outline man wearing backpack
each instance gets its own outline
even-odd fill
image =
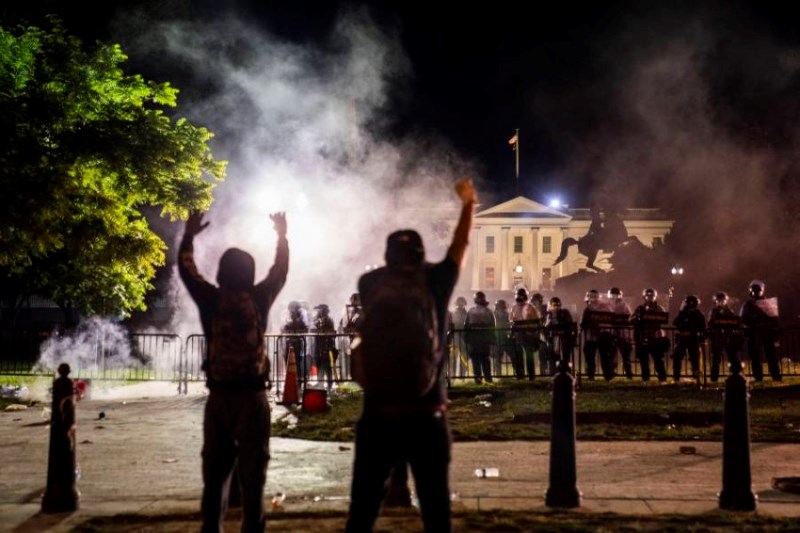
[[[264,336],[269,309],[286,281],[289,256],[285,213],[270,214],[278,237],[275,262],[264,280],[255,285],[255,264],[252,255],[232,247],[220,257],[216,288],[199,274],[193,258],[193,238],[207,227],[200,213],[192,213],[187,221],[179,252],[178,270],[181,278],[198,307],[207,345],[207,357],[204,364],[209,392],[204,414],[203,431],[202,468],[204,485],[201,504],[203,519],[202,531],[222,532],[233,466],[238,464],[243,512],[242,531],[264,531],[263,494],[269,457],[270,411],[267,395],[270,367],[265,347]]]
[[[444,355],[445,315],[468,243],[476,197],[471,179],[462,179],[455,186],[462,203],[461,215],[446,257],[437,264],[426,263],[422,239],[414,230],[400,230],[389,235],[385,254],[386,266],[363,274],[358,285],[364,311],[358,346],[353,355],[353,375],[364,390],[363,414],[357,425],[351,500],[346,532],[371,532],[386,492],[387,482],[395,468],[406,463],[411,467],[426,532],[449,532],[451,528],[449,477],[451,438],[446,413],[446,389],[441,378],[446,362]]]

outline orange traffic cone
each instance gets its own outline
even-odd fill
[[[287,360],[287,368],[281,404],[286,405],[295,404],[299,403],[299,397],[297,375],[297,368],[294,348],[290,345]]]
[[[318,370],[317,366],[312,364],[311,368],[310,369],[310,373],[309,380],[311,381],[318,382]]]

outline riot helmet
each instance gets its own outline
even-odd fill
[[[615,300],[619,300],[622,299],[623,294],[622,290],[616,287],[613,287],[609,289],[607,294],[609,299]]]
[[[288,305],[288,310],[292,313],[296,313],[300,311],[301,306],[299,302],[297,301],[290,301]]]
[[[463,296],[458,296],[455,301],[455,305],[458,307],[462,307],[467,305],[467,301],[466,300]]]
[[[713,299],[718,308],[727,304],[729,298],[726,293],[722,291],[719,291],[713,294]]]
[[[765,284],[762,280],[756,279],[750,282],[749,291],[750,295],[754,298],[759,298],[763,297],[765,289]]]
[[[502,299],[498,299],[495,303],[495,309],[499,310],[503,310],[507,309],[507,305],[506,301]]]
[[[683,302],[682,307],[686,309],[695,309],[699,307],[700,303],[699,298],[695,295],[687,295]]]
[[[356,292],[357,293],[352,293],[350,297],[350,305],[353,306],[359,306],[361,305],[360,294]]]
[[[657,300],[658,294],[656,290],[652,288],[648,288],[643,291],[642,295],[645,302],[649,303],[653,303]]]
[[[588,291],[587,291],[585,295],[585,301],[588,305],[589,303],[596,304],[599,300],[599,293],[596,289],[592,289]]]
[[[522,303],[527,302],[528,298],[528,291],[524,288],[519,288],[516,292],[515,301]]]
[[[536,293],[531,297],[532,302],[536,302],[540,303],[540,304],[544,302],[544,296],[540,293]]]
[[[479,291],[475,293],[473,301],[477,305],[483,306],[487,306],[489,302],[488,301],[484,292],[480,291]]]
[[[317,312],[317,316],[323,317],[328,316],[330,311],[328,305],[326,304],[320,304],[314,308]]]
[[[549,307],[552,308],[557,309],[561,307],[562,303],[559,297],[554,296],[550,298],[549,303]]]

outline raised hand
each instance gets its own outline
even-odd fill
[[[455,189],[463,204],[477,203],[477,195],[471,178],[466,177],[455,183]]]
[[[210,224],[207,222],[203,223],[203,213],[196,211],[190,213],[185,226],[185,234],[188,236],[194,236],[198,234],[204,230]]]
[[[274,224],[274,228],[279,237],[285,237],[287,233],[287,224],[285,212],[277,212],[269,215]]]

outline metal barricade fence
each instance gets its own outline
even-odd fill
[[[145,381],[177,381],[181,392],[186,392],[188,383],[206,380],[202,365],[206,348],[204,335],[189,335],[184,341],[176,334],[129,332],[127,342],[113,344],[98,337],[85,357],[73,362],[67,352],[64,361],[73,365],[73,377],[87,379]],[[335,385],[352,382],[350,370],[350,349],[351,335],[342,333],[330,334],[307,333],[303,334],[269,334],[265,336],[271,367],[271,379],[280,392],[285,378],[287,348],[290,338],[298,341],[298,381],[302,384],[327,385],[328,375],[318,376],[316,383],[312,378],[312,366],[318,369],[321,355],[317,349],[321,338],[332,339],[335,355],[331,369],[331,383]],[[551,345],[546,328],[540,327],[533,334],[535,340],[527,347],[511,328],[496,328],[497,342],[491,353],[493,376],[515,378],[520,362],[523,369],[522,377],[527,377],[526,358],[531,357],[536,378],[550,375],[555,371]],[[38,365],[43,343],[49,338],[50,333],[32,330],[1,330],[0,335],[0,375],[52,375],[54,370]],[[450,381],[467,381],[473,379],[465,330],[455,330],[448,337],[446,371]],[[781,328],[777,352],[783,376],[800,376],[800,327]],[[615,340],[613,367],[616,376],[624,376],[622,350],[629,346],[632,375],[637,378],[641,377],[641,364],[635,357],[636,347],[632,326],[606,328]],[[576,377],[579,382],[588,377],[584,352],[586,332],[581,329],[569,354]],[[700,384],[710,383],[711,354],[709,339],[703,339],[700,361]],[[669,340],[669,348],[664,354],[668,377],[672,376],[672,364],[676,342],[676,328],[664,326],[663,330]],[[746,341],[739,352],[747,376],[753,375]],[[729,373],[727,355],[723,353],[718,380],[723,381]],[[691,376],[690,362],[686,356],[681,365],[681,376]]]

